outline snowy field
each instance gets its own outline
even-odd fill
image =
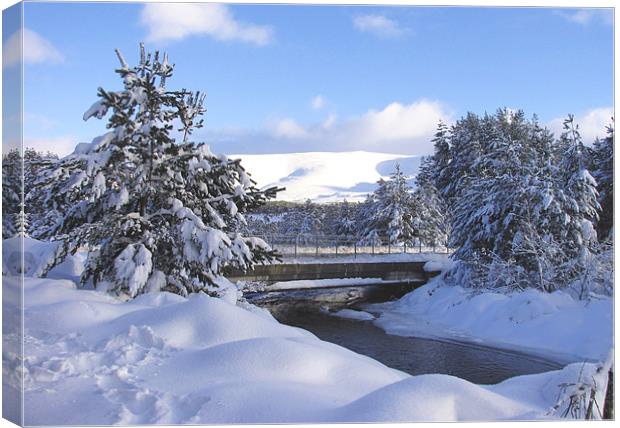
[[[350,202],[360,202],[377,187],[377,181],[381,178],[386,178],[392,173],[396,162],[400,164],[404,173],[411,177],[417,174],[421,156],[402,155],[360,151],[352,152],[318,152],[250,155],[243,154],[229,155],[231,159],[241,159],[245,168],[249,171],[259,187],[275,185],[287,188],[278,194],[278,200],[301,202],[310,199],[316,202],[341,202],[345,198]]]
[[[336,345],[321,341],[309,332],[280,324],[266,311],[237,300],[237,296],[229,294],[225,300],[198,294],[185,298],[167,293],[150,293],[126,302],[96,291],[77,289],[74,282],[60,276],[74,277],[76,262],[55,271],[57,279],[26,278],[24,286],[25,342],[24,372],[26,425],[49,425],[316,422],[354,422],[546,419],[559,417],[548,413],[559,397],[561,383],[591,382],[596,365],[575,363],[559,371],[513,378],[493,386],[479,386],[449,375],[426,375],[413,377]],[[3,279],[5,320],[18,325],[19,278],[7,274]],[[4,369],[19,367],[17,355],[9,351],[18,346],[18,336],[14,332],[5,336]],[[45,252],[32,240],[27,240],[27,250],[32,256],[27,271],[34,272]],[[3,377],[5,394],[14,390],[19,379],[13,371]],[[9,274],[13,255],[5,240],[2,271]],[[601,404],[606,378],[596,374],[600,392],[597,398]]]

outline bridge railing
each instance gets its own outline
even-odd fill
[[[328,235],[318,235],[304,234],[294,235],[272,234],[257,235],[268,243],[272,248],[276,250],[284,257],[329,257],[347,255],[355,256],[360,255],[380,255],[406,253],[408,254],[421,253],[450,254],[452,250],[443,245],[430,245],[419,242],[413,243],[391,243],[388,237],[379,236],[372,242],[365,242],[355,237]]]

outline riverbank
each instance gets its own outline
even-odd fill
[[[280,324],[268,312],[239,299],[231,283],[224,299],[195,293],[187,298],[165,292],[149,293],[128,301],[122,301],[106,293],[78,288],[72,278],[79,274],[80,266],[77,259],[54,272],[58,279],[26,277],[22,283],[19,276],[3,275],[3,369],[4,415],[17,417],[20,390],[23,386],[26,425],[56,425],[274,423],[533,420],[558,418],[568,402],[562,401],[557,411],[551,411],[562,392],[560,384],[597,382],[597,402],[602,404],[607,378],[596,373],[596,365],[578,363],[544,373],[514,377],[495,385],[481,386],[447,374],[410,375],[388,367],[373,359],[319,339],[308,331]],[[26,238],[26,271],[35,273],[47,256],[41,243]],[[3,247],[3,272],[10,273],[19,258],[9,245]],[[21,315],[26,326],[21,336]]]
[[[490,290],[473,290],[445,284],[440,276],[396,301],[370,305],[364,308],[375,315],[375,324],[390,334],[408,336],[451,339],[522,351],[564,362],[604,360],[613,346],[613,299],[605,296],[584,301],[576,300],[564,292],[545,293],[532,289],[519,292],[501,293]]]
[[[72,281],[32,278],[24,280],[25,351],[24,366],[25,425],[280,423],[438,421],[469,420],[525,420],[557,418],[558,414],[549,412],[558,398],[560,384],[591,380],[596,374],[595,364],[571,364],[560,370],[512,378],[495,385],[481,386],[453,376],[438,374],[411,376],[344,348],[321,340],[305,330],[280,324],[265,311],[232,299],[220,299],[198,294],[185,298],[168,293],[152,293],[124,302],[100,292],[77,289]],[[3,281],[5,299],[3,305],[5,320],[14,330],[5,330],[3,360],[8,375],[3,377],[5,397],[16,395],[21,379],[9,369],[19,367],[19,278],[4,276]],[[598,377],[598,402],[602,403],[606,379]]]

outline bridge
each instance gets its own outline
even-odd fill
[[[431,277],[436,276],[439,272],[428,272],[424,270],[425,261],[419,262],[384,262],[362,263],[324,263],[259,265],[250,271],[229,270],[226,275],[229,280],[263,284],[260,290],[243,293],[246,298],[256,304],[271,305],[292,301],[303,302],[311,301],[317,303],[337,303],[349,305],[363,301],[383,301],[400,297],[410,291],[426,283]],[[304,284],[297,287],[295,283],[285,284],[289,281],[318,280],[316,284]],[[341,279],[350,281],[328,281]]]

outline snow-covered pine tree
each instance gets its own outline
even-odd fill
[[[22,203],[23,186],[22,157],[19,149],[13,149],[3,155],[2,160],[2,235],[3,239],[11,238],[19,232],[18,225]]]
[[[217,293],[217,283],[224,267],[251,268],[254,264],[273,260],[277,255],[262,240],[235,233],[244,222],[243,213],[275,196],[276,188],[259,191],[238,160],[214,155],[205,144],[186,141],[193,129],[202,125],[204,94],[182,90],[169,90],[167,85],[174,71],[166,54],[146,53],[141,44],[139,64],[131,68],[117,50],[120,66],[115,72],[122,78],[124,88],[118,91],[98,90],[99,99],[84,115],[84,120],[94,117],[101,119],[109,113],[108,132],[88,145],[79,146],[73,155],[63,159],[51,175],[56,180],[47,183],[45,202],[49,208],[68,207],[61,221],[53,226],[49,232],[65,241],[54,263],[83,246],[89,249],[88,261],[81,279],[83,285],[91,280],[95,286],[129,297],[150,291],[164,290],[183,295],[194,292]],[[176,142],[173,133],[175,124],[181,124],[177,130],[183,135],[183,142]]]
[[[418,174],[416,177],[416,187],[412,195],[411,202],[412,223],[413,233],[423,244],[435,246],[447,245],[449,233],[449,220],[447,212],[447,207],[435,186],[433,178],[437,170],[434,157],[428,156],[422,159]]]
[[[503,226],[511,221],[514,208],[512,204],[514,191],[518,189],[521,177],[520,152],[524,144],[520,136],[502,132],[500,124],[509,122],[508,111],[499,111],[496,117],[486,116],[477,123],[482,125],[477,127],[475,140],[464,139],[464,141],[474,141],[477,146],[483,141],[489,141],[488,148],[480,158],[473,161],[472,165],[467,165],[465,169],[478,172],[470,175],[470,179],[453,198],[454,202],[452,232],[452,245],[458,247],[455,256],[462,260],[476,259],[484,263],[491,260],[493,254],[503,259],[507,256],[506,251],[512,240],[512,236],[507,236],[510,230]],[[523,118],[520,116],[512,119],[513,123]],[[516,130],[521,131],[518,126],[511,126]]]
[[[596,231],[594,225],[598,218],[598,213],[601,208],[598,201],[597,183],[588,170],[584,153],[585,149],[578,128],[573,116],[569,115],[564,122],[564,131],[560,138],[560,145],[564,150],[564,154],[558,169],[563,192],[563,199],[564,223],[560,238],[568,261],[564,268],[564,273],[568,279],[573,277],[583,270],[597,241]]]
[[[356,237],[357,231],[354,210],[350,203],[345,198],[339,206],[339,213],[336,228],[336,233],[338,237],[344,240],[348,244],[354,242]]]
[[[300,221],[298,225],[298,230],[299,242],[308,244],[310,243],[314,243],[319,236],[323,234],[323,216],[318,205],[314,203],[308,198],[300,209]]]
[[[539,126],[535,118],[531,121],[526,120],[522,111],[513,112],[503,109],[494,116],[484,116],[479,135],[485,149],[475,168],[480,175],[469,182],[454,199],[451,245],[458,247],[454,257],[459,260],[458,269],[470,270],[458,275],[469,278],[471,285],[488,286],[509,286],[524,287],[535,286],[548,291],[555,288],[555,264],[562,258],[557,243],[558,220],[562,212],[560,201],[561,193],[554,181],[554,170],[547,155],[552,152],[553,138],[547,130]]]
[[[340,203],[326,203],[324,204],[320,204],[318,207],[322,215],[322,224],[321,228],[324,235],[333,236],[337,235],[337,228],[339,223],[340,207]]]
[[[465,117],[455,123],[448,134],[446,130],[439,130],[439,136],[435,138],[436,153],[439,175],[436,179],[437,187],[447,203],[451,211],[454,198],[458,197],[471,181],[475,182],[481,176],[480,172],[476,167],[478,161],[484,152],[480,136],[481,120],[478,116],[469,112]],[[445,143],[449,138],[449,143]]]
[[[451,161],[451,155],[450,139],[451,141],[450,131],[447,125],[442,121],[440,121],[433,139],[431,141],[434,146],[434,152],[432,156],[432,170],[429,170],[431,177],[432,184],[438,189],[443,189],[447,188],[450,179],[447,175],[451,172],[448,166]]]
[[[391,244],[410,243],[413,237],[413,231],[411,209],[411,189],[407,182],[407,179],[400,169],[400,165],[396,164],[395,169],[388,180],[379,180],[378,187],[373,194],[370,217],[365,229],[364,238],[365,241],[376,241],[378,236],[387,236]]]
[[[45,233],[49,229],[51,224],[58,222],[61,218],[60,213],[55,210],[49,211],[42,202],[45,195],[45,185],[39,185],[40,181],[45,182],[44,177],[54,171],[59,159],[56,154],[49,152],[45,153],[37,151],[32,148],[26,148],[24,152],[24,177],[25,223],[28,226],[27,231],[29,235],[37,239],[45,237]]]
[[[614,127],[613,123],[607,126],[605,138],[598,139],[594,142],[593,159],[592,163],[593,167],[592,174],[597,183],[597,189],[599,193],[599,203],[601,207],[600,218],[596,225],[597,229],[597,234],[601,240],[608,237],[613,227],[613,174],[614,152]]]
[[[376,199],[377,189],[373,193],[367,194],[365,200],[359,204],[358,209],[356,210],[354,219],[355,225],[355,233],[359,244],[373,243],[367,239],[374,229],[372,222],[375,212],[377,202]],[[385,185],[384,180],[381,178],[378,182],[379,187]],[[379,236],[379,232],[375,231],[374,235]],[[374,242],[378,244],[380,242]]]

